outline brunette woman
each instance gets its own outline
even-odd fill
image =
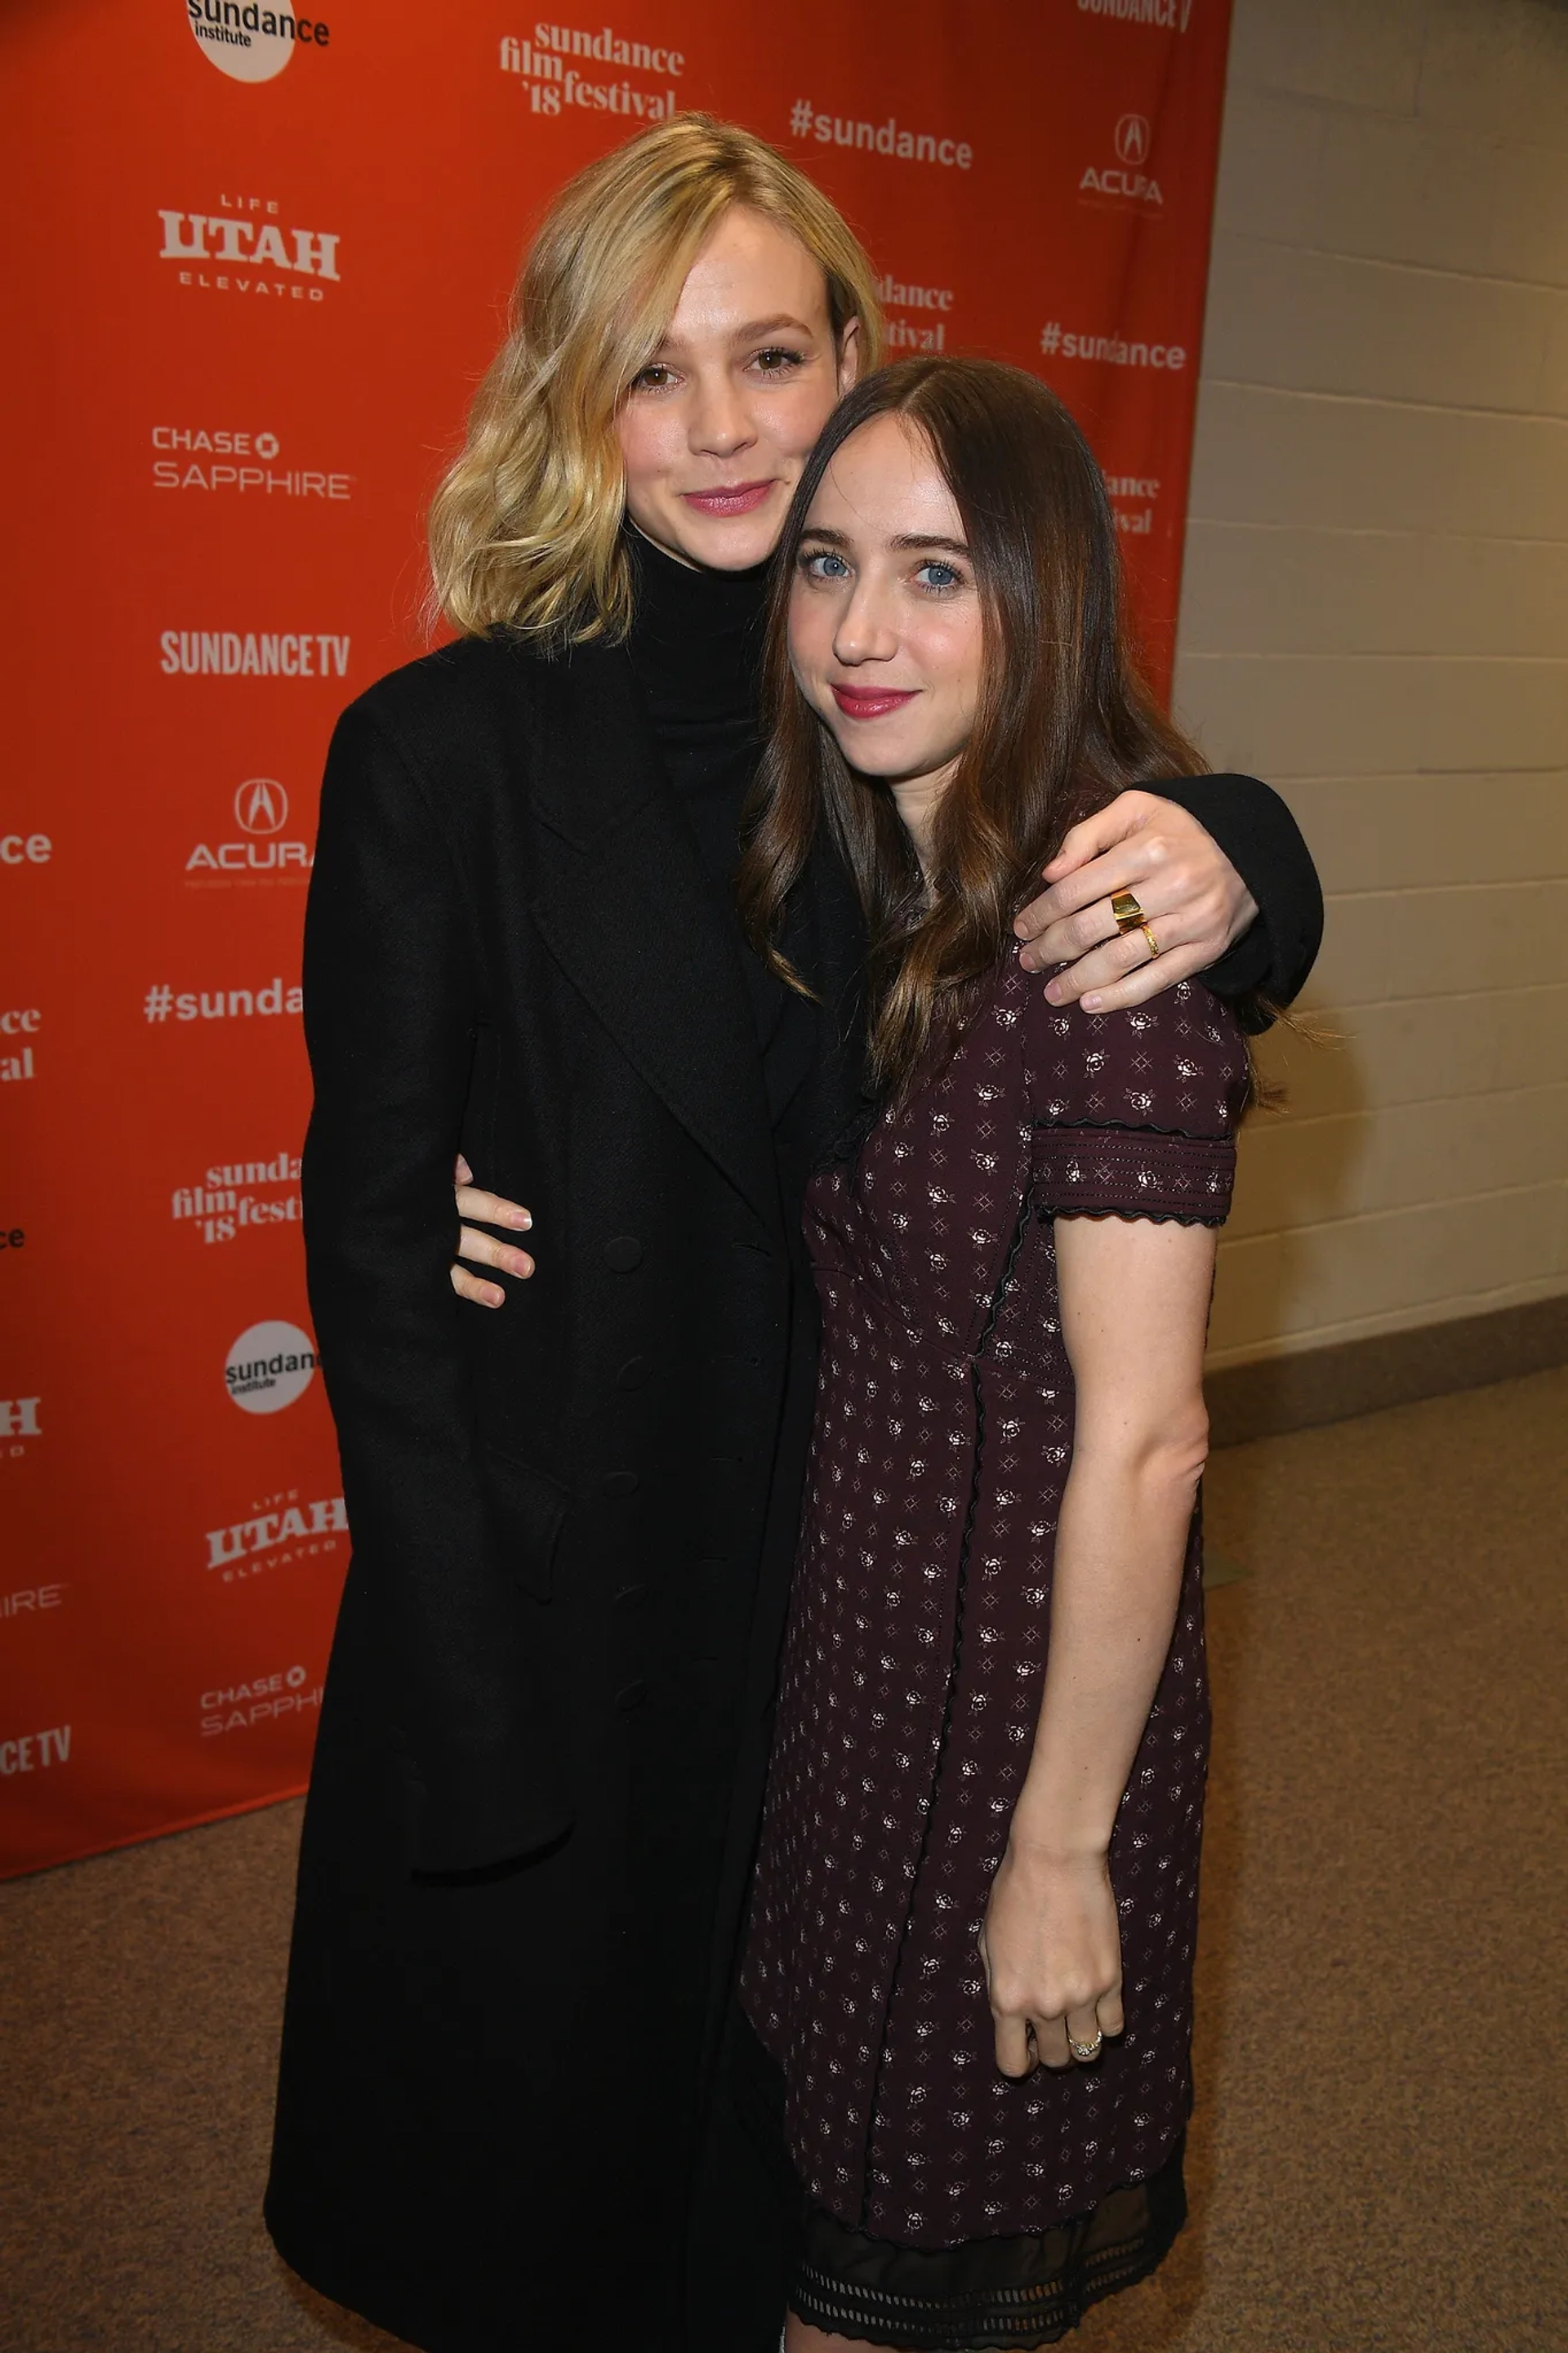
[[[805,1220],[824,1320],[821,1380],[742,1999],[786,2082],[788,2140],[809,2211],[787,2342],[798,2353],[846,2339],[902,2348],[1034,2348],[1063,2335],[1090,2302],[1152,2269],[1181,2225],[1198,1859],[1207,1727],[1196,1492],[1205,1448],[1201,1369],[1217,1227],[1226,1214],[1248,1057],[1231,1011],[1195,980],[1131,1013],[1054,1008],[1018,966],[1012,919],[1070,821],[1122,789],[1192,770],[1197,757],[1142,692],[1121,629],[1116,531],[1098,467],[1066,410],[1036,379],[989,363],[913,360],[865,381],[841,404],[802,477],[783,540],[774,650],[779,721],[763,767],[763,813],[742,877],[752,935],[791,981],[784,917],[818,841],[831,839],[853,874],[871,940],[870,1055],[882,1108],[858,1146],[810,1183]]]
[[[768,559],[812,442],[879,334],[869,265],[842,220],[807,182],[749,134],[691,118],[655,129],[574,181],[547,216],[523,272],[515,319],[431,522],[436,584],[458,642],[380,682],[344,715],[331,752],[308,923],[305,1021],[317,1092],[304,1168],[310,1287],[354,1535],[307,1812],[268,2219],[282,2253],[318,2287],[432,2353],[489,2353],[612,2334],[649,2348],[772,2349],[783,2307],[782,2205],[733,2111],[730,1986],[760,1797],[813,1390],[816,1301],[800,1262],[799,1207],[808,1169],[859,1102],[861,922],[847,876],[825,856],[793,897],[786,944],[815,997],[791,991],[744,945],[730,889],[758,733],[755,655]],[[1232,950],[1264,970],[1314,921],[1310,865],[1264,908],[1173,800],[1133,796],[1125,845],[1173,965]],[[486,1186],[528,1201],[539,1271],[500,1316],[452,1297],[452,1170],[460,1151]],[[1197,784],[1205,820],[1290,827],[1262,786]],[[491,1236],[492,1271],[523,1263]]]

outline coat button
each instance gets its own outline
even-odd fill
[[[637,1492],[640,1483],[638,1474],[628,1469],[607,1473],[602,1481],[603,1492],[612,1496],[627,1496]]]
[[[606,1264],[613,1271],[631,1271],[642,1261],[643,1247],[638,1238],[627,1235],[613,1237],[605,1243],[603,1255]]]
[[[622,1390],[633,1390],[644,1386],[649,1377],[652,1368],[650,1360],[645,1356],[633,1356],[621,1366],[616,1377],[616,1386]]]
[[[630,1610],[641,1606],[647,1599],[647,1587],[640,1582],[625,1585],[616,1591],[614,1597],[614,1604],[618,1609]]]
[[[623,1687],[616,1694],[615,1704],[617,1713],[627,1714],[634,1712],[645,1704],[647,1694],[647,1683],[640,1680],[635,1680]]]

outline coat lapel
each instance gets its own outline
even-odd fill
[[[540,668],[536,708],[541,717],[531,763],[539,860],[531,910],[552,953],[645,1080],[769,1227],[779,1223],[778,1184],[757,1039],[735,933],[662,769],[626,656],[619,649],[588,645]]]

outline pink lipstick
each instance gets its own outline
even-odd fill
[[[838,706],[845,715],[857,720],[872,720],[900,709],[914,698],[915,691],[848,687],[832,683],[831,691]]]
[[[753,512],[763,503],[774,486],[772,480],[722,486],[681,494],[685,502],[700,512],[717,517],[741,516]]]

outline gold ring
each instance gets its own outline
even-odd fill
[[[1069,2051],[1073,2058],[1081,2063],[1089,2063],[1099,2057],[1104,2041],[1103,2031],[1097,2031],[1091,2042],[1081,2042],[1069,2035],[1068,2039]]]
[[[1120,891],[1112,895],[1110,901],[1111,912],[1119,932],[1125,933],[1142,926],[1145,921],[1142,909],[1136,896],[1131,891]]]
[[[1158,955],[1162,951],[1148,922],[1144,922],[1140,925],[1148,947],[1151,959]]]

